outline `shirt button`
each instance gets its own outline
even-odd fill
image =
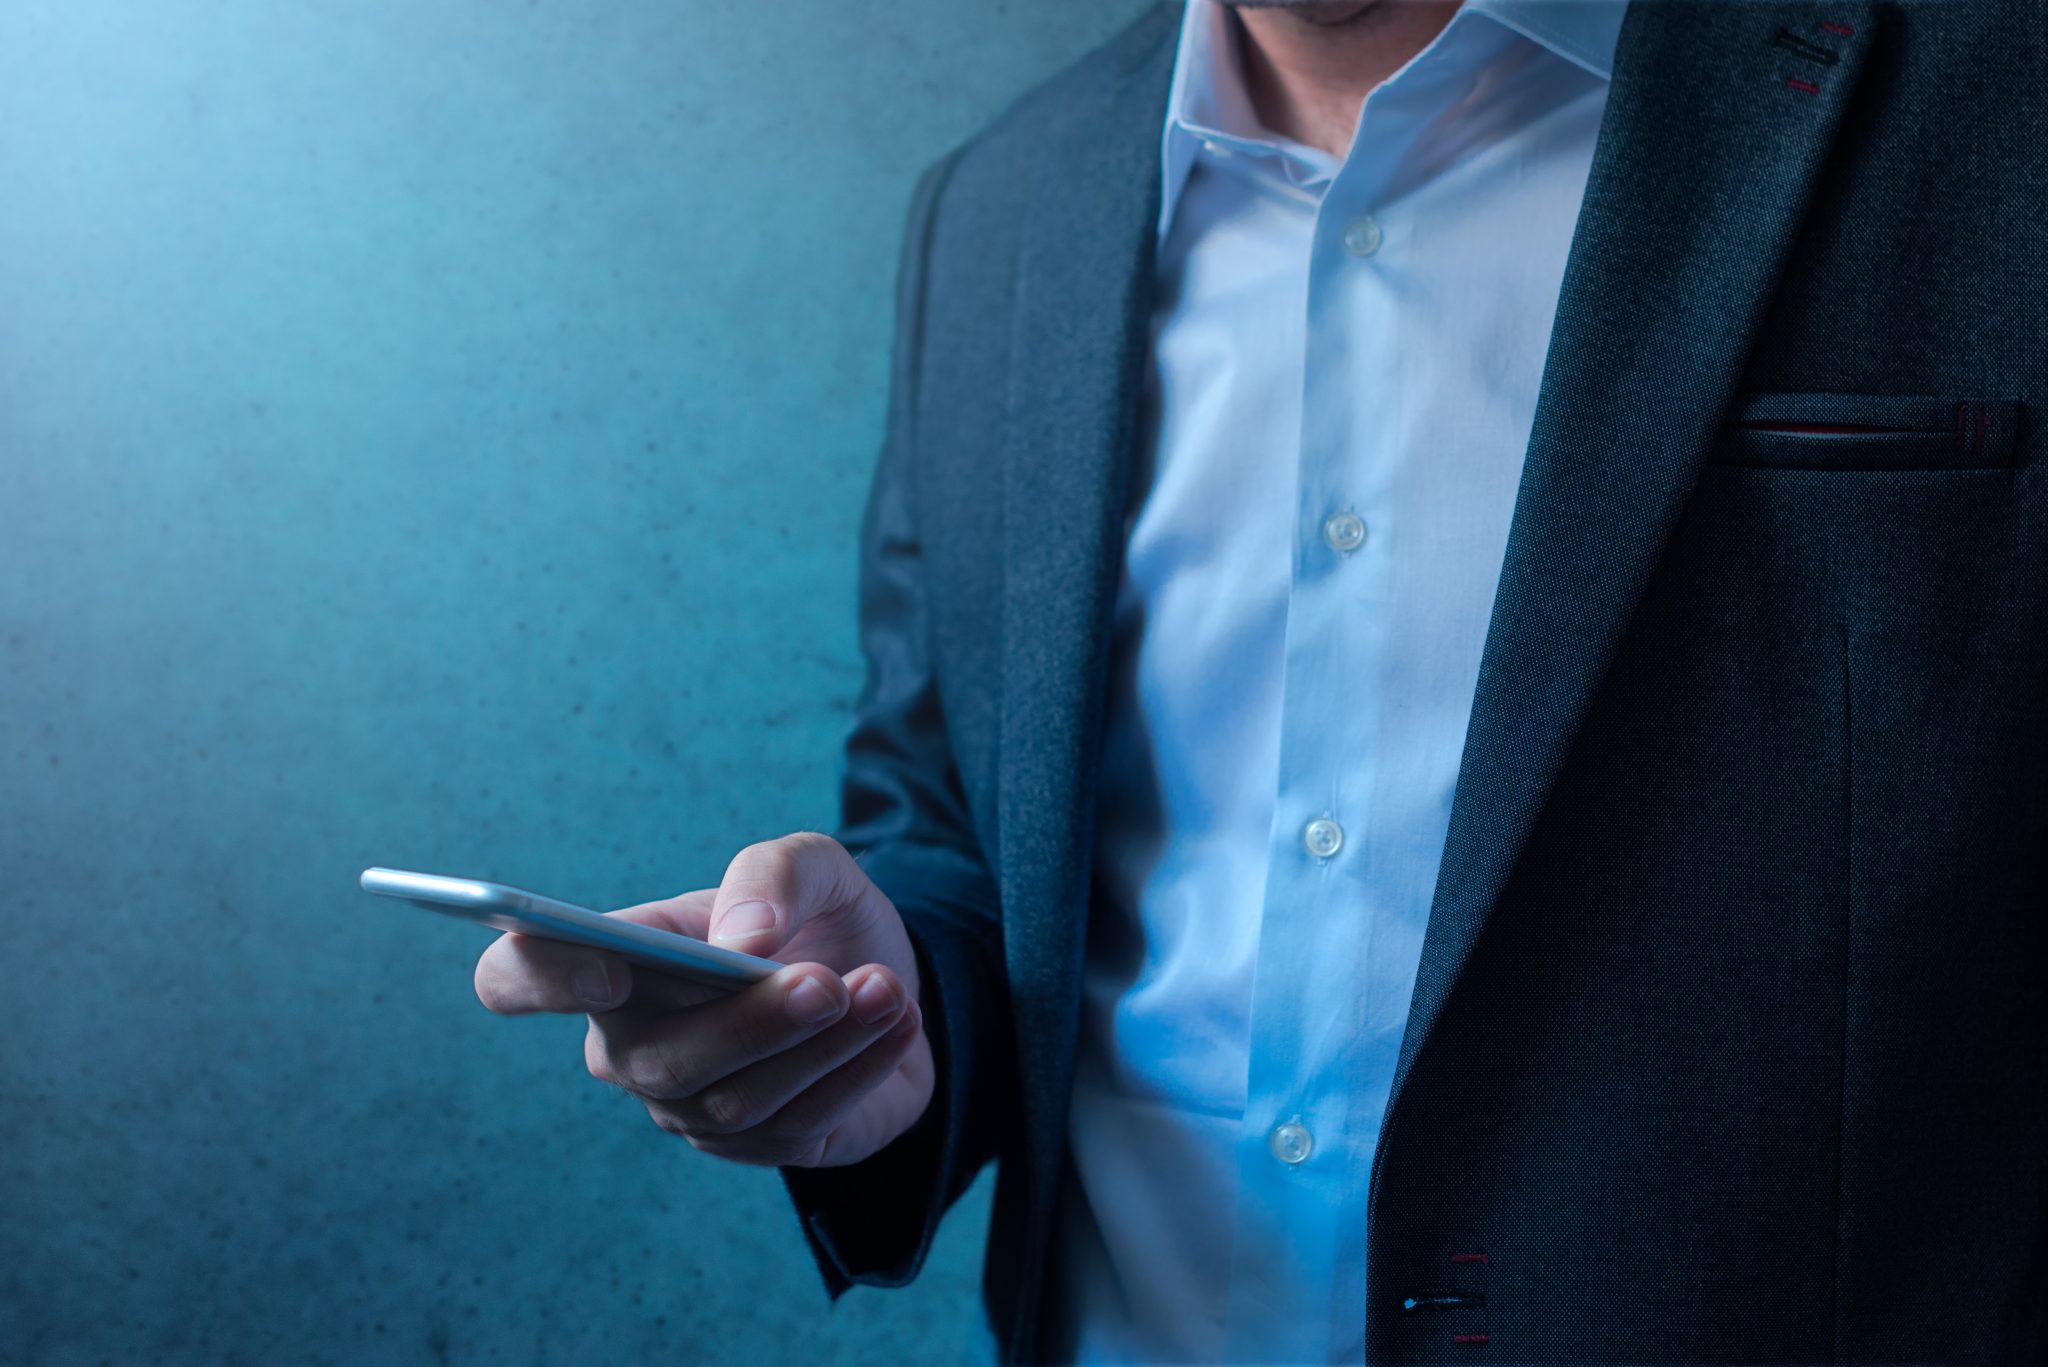
[[[1378,250],[1382,242],[1382,231],[1375,219],[1369,215],[1363,215],[1349,222],[1344,231],[1344,242],[1347,250],[1354,256],[1369,257]]]
[[[1321,858],[1327,858],[1338,852],[1343,840],[1343,833],[1340,826],[1334,821],[1326,818],[1319,818],[1308,822],[1303,834],[1304,845],[1311,854]]]
[[[1313,1149],[1313,1139],[1309,1131],[1297,1120],[1290,1120],[1274,1128],[1269,1137],[1269,1149],[1276,1159],[1291,1166],[1300,1164],[1309,1157]]]
[[[1330,516],[1323,525],[1323,536],[1329,546],[1335,550],[1348,553],[1361,545],[1365,537],[1365,523],[1354,513],[1346,512]]]
[[[1202,144],[1205,150],[1215,157],[1226,158],[1232,155],[1233,149],[1215,139],[1203,139]]]

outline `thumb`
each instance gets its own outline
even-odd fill
[[[770,957],[793,937],[804,923],[854,901],[863,876],[844,846],[830,836],[818,832],[802,831],[746,847],[733,857],[716,893],[708,927],[709,942],[756,956]]]

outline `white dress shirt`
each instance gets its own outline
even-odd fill
[[[1164,195],[1147,406],[1119,601],[1070,1143],[1078,1180],[1062,1210],[1052,1272],[1055,1313],[1079,1362],[1360,1362],[1369,1307],[1364,1303],[1368,1177],[1410,999],[1552,318],[1606,95],[1621,0],[1468,0],[1440,35],[1365,100],[1350,153],[1341,160],[1259,129],[1240,76],[1237,20],[1210,0],[1189,0],[1162,145]]]

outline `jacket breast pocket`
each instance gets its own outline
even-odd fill
[[[2012,465],[2021,405],[2016,401],[1966,397],[1754,392],[1740,395],[1709,456],[1709,464],[1786,469],[1872,471],[1996,469]]]

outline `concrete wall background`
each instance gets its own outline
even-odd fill
[[[1023,89],[1127,20],[1133,0],[921,1],[878,7],[726,0],[9,0],[0,10],[0,906],[0,1362],[951,1363],[971,1315],[986,1192],[957,1215],[926,1278],[904,1293],[856,1292],[829,1314],[774,1175],[701,1158],[581,1072],[580,1020],[491,1018],[468,986],[484,934],[357,893],[355,873],[373,862],[492,877],[608,908],[713,883],[740,844],[833,820],[838,746],[860,675],[852,628],[854,531],[880,425],[890,274],[914,173]]]

